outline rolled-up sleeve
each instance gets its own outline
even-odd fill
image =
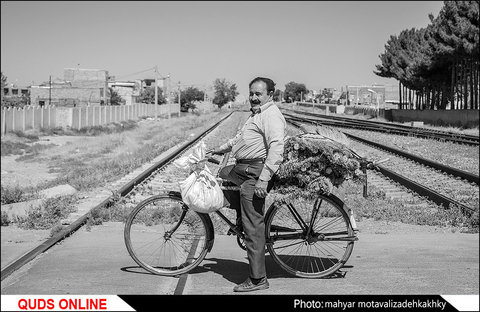
[[[283,160],[284,144],[284,140],[286,133],[286,122],[283,116],[279,110],[274,110],[262,120],[267,148],[267,155],[264,167],[259,177],[260,180],[269,181],[278,169]]]
[[[232,147],[238,139],[240,137],[240,133],[233,137],[235,138],[230,139],[225,143],[218,148],[223,152],[227,152],[231,151]]]

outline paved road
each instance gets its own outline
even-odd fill
[[[346,276],[326,279],[303,279],[290,276],[281,269],[267,255],[267,272],[271,288],[254,294],[479,294],[479,235],[442,232],[414,231],[362,231],[362,223],[359,222],[360,233],[351,257],[342,271],[346,272]],[[60,244],[52,248],[1,282],[1,294],[174,294],[179,278],[152,275],[140,269],[127,253],[123,240],[123,224],[110,222],[100,226],[96,226],[89,232],[82,228]],[[232,294],[232,288],[246,277],[248,266],[245,252],[238,247],[234,237],[217,234],[214,247],[201,265],[188,275],[182,294]]]

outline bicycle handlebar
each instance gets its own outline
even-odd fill
[[[214,158],[210,157],[206,160],[209,162],[219,165],[220,163],[220,161]]]
[[[367,169],[371,169],[381,164],[390,160],[390,158],[386,158],[381,160],[376,161],[364,160],[363,163],[364,165]]]

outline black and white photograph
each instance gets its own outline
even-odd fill
[[[1,1],[1,311],[151,311],[168,306],[182,310],[269,309],[282,311],[319,310],[398,310],[479,311],[479,166],[480,20],[479,1]]]

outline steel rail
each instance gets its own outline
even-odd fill
[[[476,210],[467,206],[453,199],[447,197],[427,187],[420,184],[401,175],[397,173],[387,169],[382,166],[378,165],[374,168],[385,176],[389,178],[422,196],[426,197],[434,202],[439,205],[445,208],[449,208],[450,205],[455,205],[462,209],[463,212],[468,214],[472,213]],[[298,128],[302,129],[302,131],[306,132],[304,128],[300,125],[294,121],[287,117],[286,121],[291,124]],[[315,123],[307,120],[306,122]]]
[[[436,130],[426,129],[416,129],[418,128],[402,125],[395,125],[386,123],[352,119],[344,117],[332,116],[328,116],[282,108],[282,110],[285,110],[325,120],[320,121],[326,125],[352,128],[365,130],[386,132],[403,135],[412,135],[429,139],[435,139],[470,145],[479,145],[480,143],[479,137],[470,135],[458,134]],[[283,114],[293,117],[302,118],[300,117],[291,115],[287,113]]]
[[[360,122],[362,123],[374,125],[382,125],[387,127],[391,127],[414,131],[419,131],[427,133],[431,133],[450,136],[462,138],[476,141],[480,141],[480,139],[478,136],[439,130],[424,128],[420,129],[416,127],[406,125],[389,123],[387,122],[356,119],[345,117],[338,116],[324,115],[316,113],[302,111],[298,111],[286,108],[282,108],[282,109],[295,112],[301,114],[322,118],[326,119],[339,120]]]
[[[325,125],[357,129],[372,131],[383,132],[401,135],[414,136],[429,139],[434,139],[442,141],[450,141],[455,143],[478,146],[479,142],[468,140],[455,138],[451,136],[446,136],[433,133],[428,133],[416,131],[408,131],[393,127],[388,128],[384,126],[376,126],[369,124],[362,124],[362,122],[353,121],[331,120],[318,120],[324,117],[316,117],[318,122],[320,122]],[[284,113],[284,115],[293,116],[288,114]]]
[[[401,156],[411,160],[430,167],[441,171],[454,176],[459,177],[473,183],[480,184],[480,179],[478,175],[462,170],[445,165],[431,160],[426,159],[420,156],[409,153],[386,145],[368,140],[348,133],[342,132],[348,137],[360,142],[377,147],[384,150]],[[319,123],[317,121],[306,118],[307,119],[296,119],[301,121],[306,122],[318,125]]]
[[[192,138],[173,150],[163,158],[131,180],[122,187],[115,193],[91,209],[56,235],[50,238],[12,262],[1,270],[1,281],[42,253],[72,234],[87,222],[91,210],[108,207],[115,203],[115,194],[119,194],[122,197],[126,195],[137,185],[149,177],[153,172],[166,165],[173,159],[180,154],[186,149],[197,143],[202,138],[213,130],[229,117],[233,112],[223,117],[218,121],[214,123],[206,130]]]
[[[453,137],[454,139],[458,138],[480,142],[480,137],[478,136],[458,133],[425,128],[419,128],[411,126],[406,125],[389,123],[380,121],[375,121],[355,119],[345,117],[325,115],[310,112],[291,110],[293,109],[282,108],[282,109],[290,111],[301,114],[322,118],[326,119],[347,121],[348,122],[357,122],[369,125],[373,125],[377,126],[379,125],[384,126],[390,128],[403,129],[407,131],[417,132],[424,133],[429,133],[442,136]]]

